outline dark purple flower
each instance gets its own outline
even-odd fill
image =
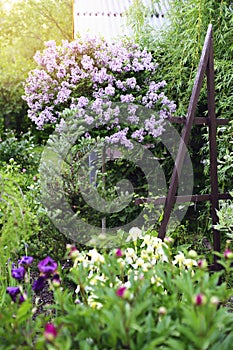
[[[44,288],[46,279],[44,276],[39,276],[37,280],[35,280],[32,286],[33,291],[37,293],[38,292],[42,290]]]
[[[49,256],[39,262],[38,267],[39,271],[48,276],[56,271],[57,267],[57,263],[50,257]]]
[[[45,325],[45,329],[44,334],[45,339],[49,342],[53,342],[57,335],[57,330],[55,326],[51,323],[49,323]]]
[[[19,299],[19,303],[21,303],[25,301],[25,297],[24,294],[20,294]]]
[[[19,265],[28,266],[30,266],[32,263],[34,259],[32,258],[34,257],[28,256],[24,256],[18,261]]]
[[[23,279],[24,277],[26,272],[24,267],[22,266],[21,266],[18,268],[12,269],[11,273],[12,277],[19,281]]]
[[[13,301],[16,302],[18,294],[19,296],[19,303],[22,303],[25,299],[24,295],[22,294],[21,293],[20,288],[18,287],[7,287],[6,291],[10,296]]]
[[[16,299],[17,295],[21,292],[20,291],[19,287],[7,287],[6,291],[10,296],[15,303]]]

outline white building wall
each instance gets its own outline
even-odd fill
[[[126,25],[126,18],[125,13],[129,7],[133,2],[133,0],[74,0],[74,9],[73,13],[74,19],[74,39],[79,33],[82,37],[88,34],[92,36],[99,35],[111,41],[119,36],[124,35],[130,36],[130,32]],[[150,25],[157,29],[161,28],[167,22],[166,14],[169,4],[168,5],[169,0],[161,0],[159,5],[154,5],[154,14],[149,20]],[[147,7],[152,2],[149,0],[142,0]]]

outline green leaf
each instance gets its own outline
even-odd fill
[[[19,307],[16,314],[16,321],[20,324],[24,323],[26,321],[33,316],[31,312],[32,308],[32,304],[29,300],[25,300]]]

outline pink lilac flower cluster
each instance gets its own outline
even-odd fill
[[[64,41],[60,47],[53,40],[46,43],[46,48],[42,53],[37,52],[34,58],[37,63],[38,67],[30,72],[25,84],[25,95],[23,96],[29,107],[28,114],[30,119],[37,124],[38,129],[43,129],[45,124],[53,124],[57,125],[64,123],[62,112],[67,108],[77,111],[76,118],[82,118],[89,125],[98,122],[114,131],[109,136],[108,142],[114,143],[118,140],[127,147],[131,146],[127,141],[130,137],[135,139],[139,142],[143,142],[145,136],[150,135],[155,138],[163,132],[163,121],[175,112],[176,106],[174,102],[169,100],[161,90],[166,85],[165,81],[156,82],[156,77],[158,64],[154,62],[151,54],[145,50],[140,50],[137,45],[129,42],[109,44],[99,38],[86,38],[85,42],[80,39],[72,42]],[[154,111],[144,121],[143,125],[140,125],[137,113],[137,105]],[[118,118],[121,111],[112,103],[119,103],[128,104],[127,115],[122,126]]]

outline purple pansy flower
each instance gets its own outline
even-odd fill
[[[57,267],[57,263],[49,256],[39,262],[38,267],[39,271],[47,276],[54,273],[56,271]]]
[[[30,266],[32,263],[34,259],[32,258],[34,257],[28,256],[24,256],[18,261],[19,265],[28,266]]]
[[[17,295],[21,292],[20,291],[19,287],[7,287],[6,291],[10,296],[15,303],[16,299]]]
[[[22,266],[21,266],[18,268],[12,269],[11,273],[12,277],[19,281],[23,279],[25,275],[26,271],[24,267]]]
[[[26,294],[20,294],[19,298],[19,302],[20,304],[25,301],[25,296],[24,295]]]
[[[32,286],[32,288],[35,293],[39,292],[45,287],[45,283],[46,279],[44,276],[39,276],[37,280],[35,280]]]
[[[13,301],[16,302],[17,297],[19,294],[19,303],[22,303],[25,299],[23,295],[21,294],[20,289],[19,287],[7,287],[6,291],[10,296]]]

